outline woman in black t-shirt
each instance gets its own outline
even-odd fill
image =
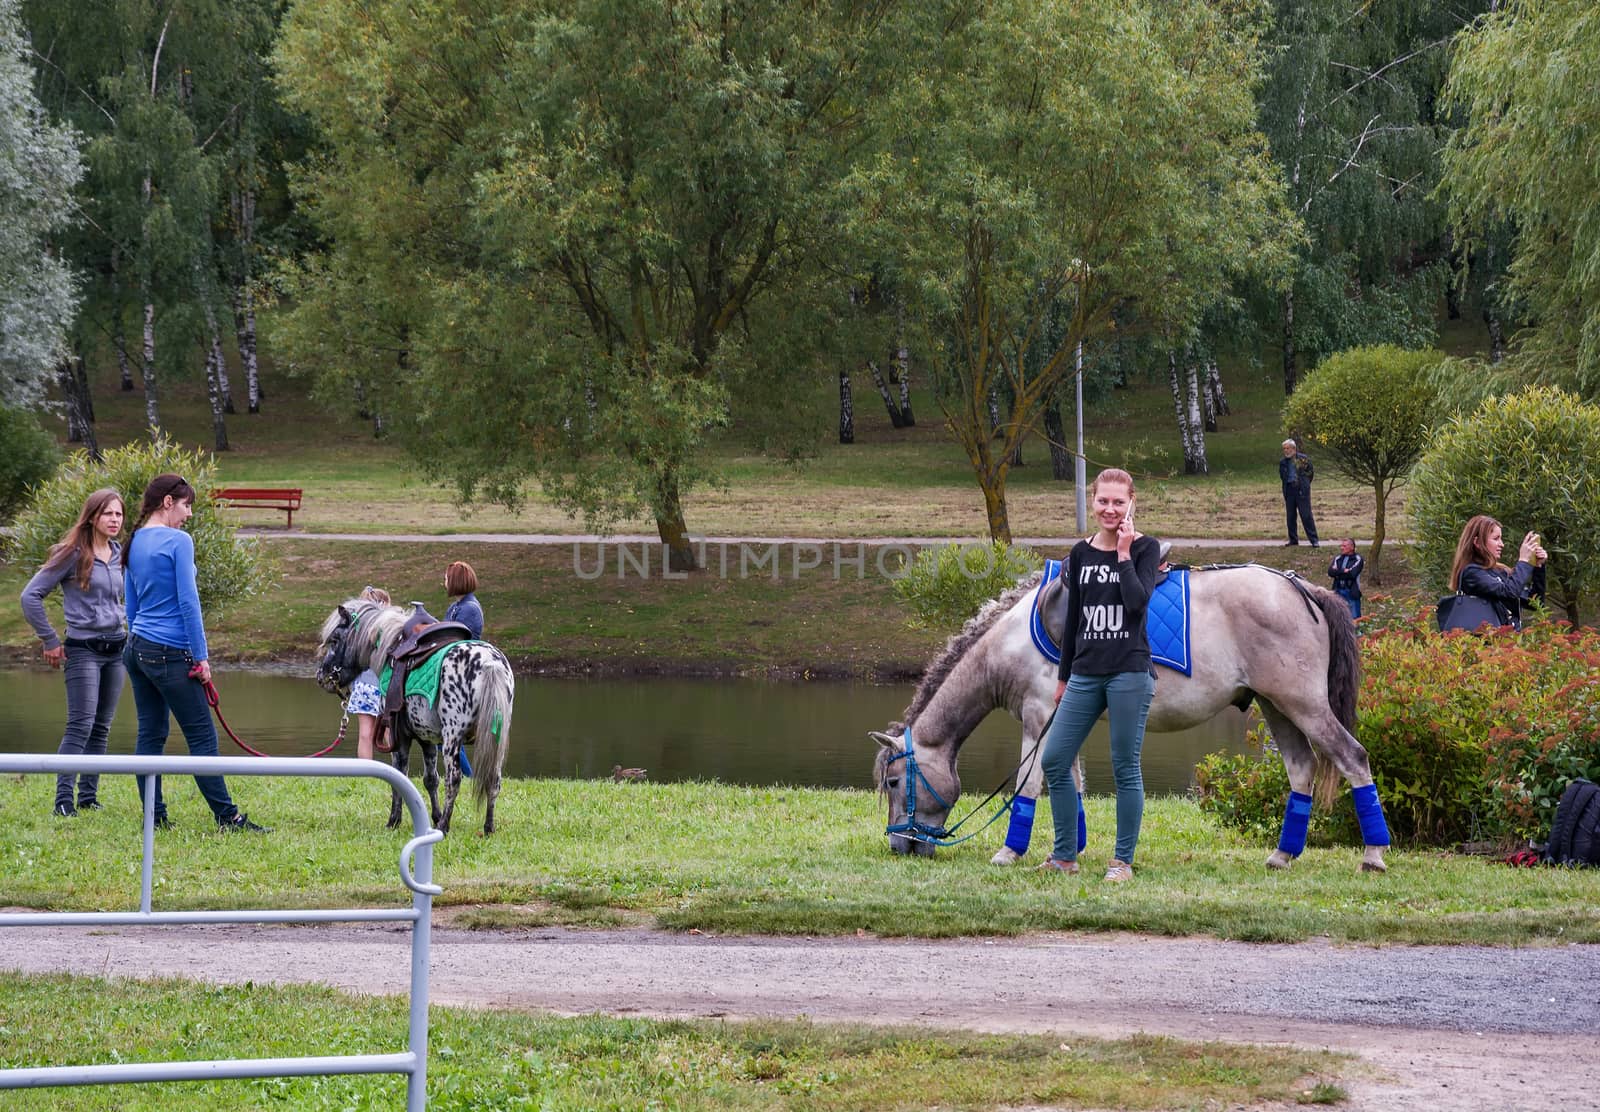
[[[1062,637],[1056,713],[1044,741],[1042,763],[1049,790],[1055,835],[1053,852],[1042,868],[1077,874],[1078,795],[1070,773],[1084,741],[1101,714],[1109,710],[1112,764],[1117,796],[1117,834],[1115,854],[1104,877],[1109,882],[1129,880],[1143,813],[1144,795],[1140,757],[1145,725],[1156,684],[1145,629],[1145,613],[1157,576],[1160,543],[1133,528],[1134,494],[1132,477],[1119,469],[1104,469],[1091,487],[1092,509],[1099,528],[1093,536],[1074,545],[1063,573],[1067,587],[1067,614]]]

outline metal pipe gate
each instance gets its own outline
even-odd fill
[[[443,890],[432,882],[432,846],[445,835],[431,826],[430,814],[416,786],[392,766],[374,760],[248,757],[0,755],[0,773],[133,775],[147,778],[162,775],[370,777],[385,781],[400,793],[411,815],[414,834],[399,853],[400,881],[414,894],[410,909],[310,909],[161,912],[152,910],[154,838],[154,791],[145,790],[140,908],[137,912],[38,912],[0,913],[0,927],[225,924],[312,922],[409,922],[413,925],[408,1049],[403,1053],[291,1058],[272,1058],[71,1066],[0,1070],[0,1090],[73,1085],[350,1074],[400,1073],[408,1076],[407,1110],[419,1112],[426,1107],[428,984],[432,898]]]

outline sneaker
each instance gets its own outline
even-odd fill
[[[232,818],[218,823],[220,830],[230,832],[271,833],[270,829],[254,823],[242,812],[236,812]]]
[[[1319,548],[1321,542],[1314,540],[1309,543],[1312,548]]]
[[[70,801],[61,802],[57,801],[54,806],[53,813],[56,817],[67,818],[77,817],[77,811]]]
[[[1281,546],[1286,547],[1298,547],[1300,542],[1296,541],[1287,541]]]
[[[80,800],[76,808],[81,811],[98,811],[103,810],[103,805],[95,799],[90,799],[86,800]]]
[[[1120,883],[1130,880],[1133,876],[1131,865],[1118,859],[1113,859],[1105,873],[1104,880],[1111,883]]]
[[[1036,871],[1058,872],[1070,875],[1077,875],[1080,870],[1077,860],[1064,860],[1050,857],[1036,867]]]
[[[166,814],[155,816],[154,823],[155,830],[173,830],[175,825]]]

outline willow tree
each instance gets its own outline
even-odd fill
[[[76,309],[75,277],[51,246],[71,218],[71,193],[82,172],[76,135],[48,118],[34,93],[31,50],[17,16],[17,0],[0,0],[0,385],[0,407],[30,407],[41,403],[48,383],[65,354],[65,339]]]
[[[792,279],[833,247],[825,218],[860,132],[859,92],[880,77],[888,60],[882,20],[892,1],[558,0],[512,5],[479,0],[332,0],[291,10],[279,50],[280,86],[315,120],[329,153],[306,168],[302,196],[333,248],[314,264],[324,279],[296,291],[288,335],[332,337],[314,318],[350,314],[326,295],[359,286],[379,294],[405,329],[404,364],[381,351],[367,362],[394,367],[386,382],[407,443],[466,493],[510,499],[530,475],[561,504],[602,522],[640,509],[651,515],[678,568],[693,565],[683,499],[707,474],[706,437],[728,420],[731,397],[748,378],[769,373],[776,390],[786,382],[749,337],[787,311]],[[300,362],[331,368],[336,349],[300,344]]]
[[[1458,227],[1471,242],[1482,243],[1504,223],[1513,230],[1507,294],[1521,305],[1529,326],[1520,334],[1512,360],[1519,379],[1559,384],[1592,399],[1600,395],[1600,227],[1594,199],[1600,190],[1600,166],[1593,139],[1600,131],[1600,104],[1590,77],[1600,65],[1600,12],[1586,0],[1514,0],[1479,21],[1458,43],[1445,92],[1447,103],[1466,112],[1467,125],[1452,137],[1444,158],[1444,189]]]
[[[856,177],[859,235],[891,248],[941,375],[936,397],[979,482],[993,540],[1010,540],[1005,486],[1016,448],[1039,424],[1059,386],[1073,373],[1077,344],[1111,334],[1114,312],[1172,328],[1196,318],[1236,271],[1282,266],[1294,232],[1278,179],[1253,124],[1265,7],[1251,4],[1204,5],[1106,0],[1045,4],[1030,0],[935,4],[898,36],[908,57],[919,59],[879,108],[896,126],[893,140]],[[995,422],[988,400],[997,393],[1013,399],[1009,415]]]

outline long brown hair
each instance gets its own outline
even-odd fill
[[[1449,579],[1449,588],[1453,591],[1459,590],[1460,575],[1467,565],[1474,564],[1488,568],[1496,568],[1503,571],[1509,570],[1505,564],[1496,562],[1488,551],[1488,537],[1494,528],[1503,528],[1497,520],[1490,516],[1481,514],[1473,517],[1467,522],[1459,539]]]
[[[128,542],[122,549],[122,564],[125,569],[129,562],[134,534],[144,526],[149,516],[160,508],[165,499],[170,495],[175,502],[195,502],[195,491],[182,477],[174,473],[160,474],[148,484],[144,492],[139,518],[130,533]]]
[[[86,499],[75,522],[52,547],[45,561],[45,567],[58,566],[76,555],[77,563],[74,577],[80,589],[87,590],[94,565],[94,522],[112,500],[122,504],[122,496],[116,489],[102,488],[91,493]]]

